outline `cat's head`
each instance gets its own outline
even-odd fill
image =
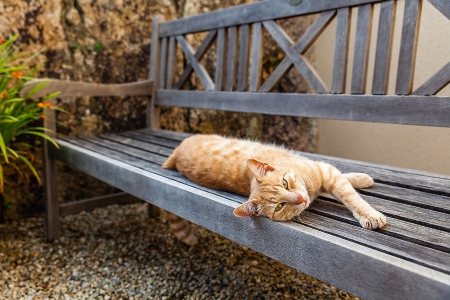
[[[234,210],[234,214],[239,217],[246,217],[265,216],[273,220],[280,221],[287,221],[298,215],[309,206],[311,202],[305,182],[301,175],[296,173],[293,169],[285,167],[275,167],[254,159],[247,159],[247,166],[254,176],[251,188],[251,194],[248,201],[240,205]]]

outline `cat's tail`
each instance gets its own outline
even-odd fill
[[[169,156],[162,166],[162,168],[169,169],[176,169],[176,153],[178,148],[176,148],[173,153]]]
[[[165,214],[168,221],[170,225],[170,227],[175,236],[181,241],[187,244],[188,245],[193,246],[197,244],[198,240],[194,233],[192,232],[191,228],[186,220],[178,216],[167,211],[165,211]]]

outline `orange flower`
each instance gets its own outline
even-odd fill
[[[8,92],[6,91],[4,91],[4,93],[0,95],[0,98],[3,99],[8,95]]]
[[[38,109],[39,108],[46,107],[50,109],[51,107],[51,103],[49,102],[41,102],[37,104]]]
[[[0,37],[0,44],[2,44],[6,41],[4,39]]]
[[[21,72],[12,72],[12,76],[18,78],[23,76],[23,73]]]
[[[43,119],[46,119],[46,116],[43,114],[42,114],[39,116]]]

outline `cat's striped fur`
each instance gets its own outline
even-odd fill
[[[362,173],[351,173],[343,174],[336,168],[326,163],[313,161],[300,156],[291,151],[277,147],[250,141],[226,138],[214,135],[196,135],[186,139],[174,151],[164,164],[162,168],[175,169],[192,181],[209,188],[226,191],[248,196],[249,200],[236,208],[234,214],[239,217],[256,216],[265,216],[276,221],[285,221],[289,220],[303,212],[321,192],[329,193],[349,209],[364,228],[371,229],[383,227],[386,223],[386,218],[361,198],[354,188],[366,188],[373,185],[373,180],[369,175]]]

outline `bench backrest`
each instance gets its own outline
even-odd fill
[[[397,75],[394,95],[387,95],[391,59],[393,28],[396,6],[396,0],[267,0],[166,22],[159,16],[154,19],[152,34],[150,77],[154,82],[155,89],[148,117],[155,127],[159,124],[158,106],[174,106],[243,112],[388,123],[450,127],[450,97],[433,96],[450,82],[450,62],[417,89],[412,90],[418,34],[421,12],[422,0],[405,0]],[[327,88],[305,55],[306,51],[335,17],[337,22],[331,90]],[[266,30],[285,53],[285,57],[265,81],[261,82],[262,49],[263,39],[262,30]],[[270,91],[291,67],[297,68],[314,93],[275,93]],[[316,13],[320,14],[298,41],[293,41],[275,21],[281,19]],[[371,92],[366,90],[369,45],[374,5],[381,5],[375,51],[375,65]],[[356,34],[350,90],[345,92],[348,54],[351,10],[357,6]],[[212,43],[216,43],[216,71],[213,79],[199,62]],[[196,73],[204,89],[183,91],[182,86],[192,72]],[[195,52],[188,42],[185,34],[207,32],[199,48]],[[180,59],[176,54],[176,47],[180,47],[189,63],[182,73],[176,76],[175,67]],[[450,20],[450,7],[447,0],[427,0]]]

